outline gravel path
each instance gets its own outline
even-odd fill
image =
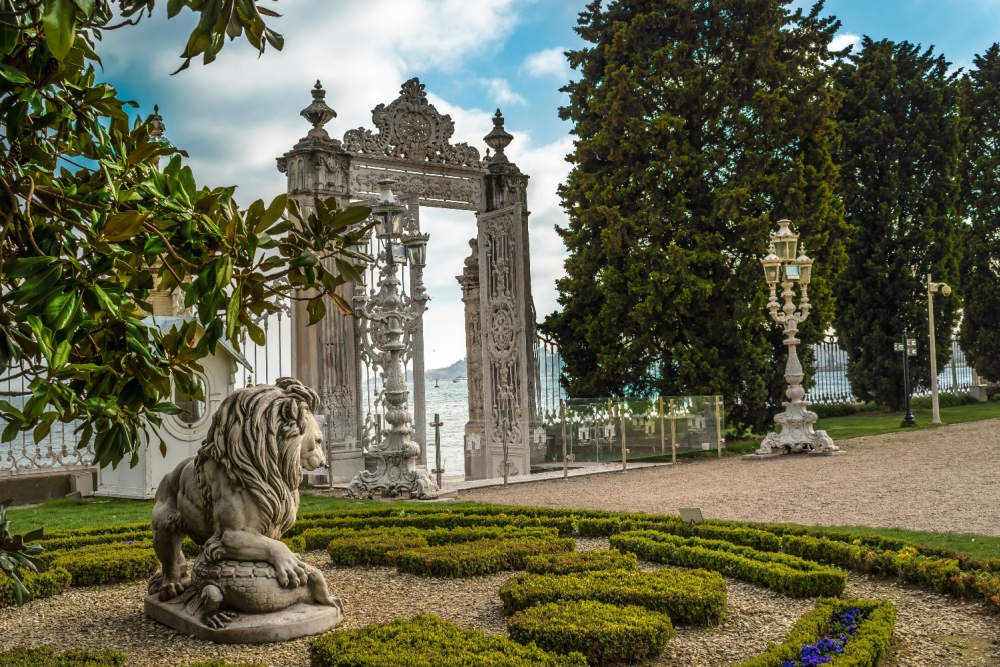
[[[306,667],[309,638],[262,646],[216,645],[179,634],[145,617],[142,612],[143,582],[119,585],[72,589],[61,596],[31,602],[25,607],[0,609],[0,635],[5,646],[48,644],[58,648],[118,648],[129,656],[128,667],[166,667],[214,658],[259,663],[275,667]],[[304,558],[321,568],[333,592],[344,599],[347,629],[425,612],[434,613],[461,626],[506,634],[505,623],[497,591],[513,572],[462,580],[428,579],[395,572],[389,568],[333,568],[324,552],[309,552]],[[953,600],[914,588],[851,574],[847,594],[893,600],[898,611],[895,649],[884,667],[995,667],[1000,665],[1000,624],[978,604]],[[651,664],[661,667],[720,667],[758,655],[771,642],[779,642],[801,615],[813,607],[810,600],[794,599],[728,578],[728,614],[721,626],[710,628],[680,628],[664,653]],[[578,550],[609,548],[606,538],[578,539]],[[644,570],[661,566],[645,563]]]
[[[967,532],[1000,536],[1000,526],[994,510],[1000,497],[1000,420],[989,420],[910,432],[881,435],[837,442],[848,455],[832,457],[792,456],[750,463],[738,457],[689,461],[677,465],[519,485],[462,491],[459,499],[503,504],[666,513],[676,513],[679,507],[700,507],[705,517],[766,522],[789,522],[808,525],[859,525],[906,528],[916,530]]]

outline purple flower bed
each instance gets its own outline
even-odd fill
[[[834,637],[827,637],[814,644],[807,644],[802,646],[799,660],[787,660],[782,663],[782,667],[812,667],[832,663],[833,656],[843,653],[845,646],[858,631],[858,624],[862,619],[862,612],[858,609],[853,609],[844,613],[839,621],[835,623],[831,631]]]

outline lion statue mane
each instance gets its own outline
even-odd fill
[[[239,390],[224,399],[214,415],[207,435],[196,456],[186,459],[165,476],[157,490],[152,515],[153,546],[163,568],[150,580],[149,591],[163,601],[179,596],[192,583],[180,545],[187,536],[203,548],[200,556],[209,565],[228,561],[266,563],[273,567],[273,580],[283,589],[304,588],[303,601],[339,606],[339,600],[330,597],[320,572],[299,559],[279,538],[294,524],[299,504],[298,487],[302,478],[302,469],[312,470],[325,465],[321,432],[313,415],[321,400],[315,391],[292,378],[278,378],[276,386],[262,385]],[[219,608],[225,609],[224,590],[220,599],[212,601],[213,622],[225,621],[225,612],[219,617]]]

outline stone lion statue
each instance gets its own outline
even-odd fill
[[[255,613],[275,611],[300,601],[343,608],[339,599],[330,596],[321,572],[300,560],[279,538],[294,524],[299,504],[298,488],[304,468],[311,471],[326,464],[322,446],[323,437],[312,412],[319,406],[318,394],[295,379],[280,378],[275,386],[263,385],[240,390],[225,398],[214,416],[206,439],[196,455],[185,460],[164,477],[156,493],[152,517],[153,546],[163,568],[150,580],[149,592],[165,602],[182,594],[190,586],[196,587],[185,596],[201,606],[204,622],[212,627],[223,627],[234,618],[232,611]],[[194,577],[189,576],[180,545],[187,536],[203,548],[194,565]]]

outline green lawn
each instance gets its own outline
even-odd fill
[[[84,500],[58,500],[33,508],[8,511],[14,534],[22,534],[39,527],[50,529],[67,529],[144,522],[148,521],[153,502],[116,499],[88,499]],[[910,540],[932,546],[941,546],[964,552],[979,558],[1000,557],[1000,537],[963,533],[913,531],[894,528],[875,528],[863,526],[832,526],[820,528],[845,532],[869,533]],[[367,507],[377,503],[379,507],[393,506],[401,508],[414,507],[410,502],[363,501],[305,495],[301,497],[300,512],[327,511]],[[479,503],[447,503],[442,509],[474,506]]]
[[[816,428],[825,430],[834,440],[838,440],[896,432],[910,429],[901,427],[903,414],[861,414],[843,417],[820,418]],[[944,424],[955,424],[988,419],[1000,418],[1000,402],[986,402],[976,404],[951,407],[941,409],[941,417]],[[931,423],[931,409],[913,409],[917,429],[936,428]]]
[[[874,528],[863,526],[832,526],[819,528],[840,532],[867,533],[908,540],[929,546],[943,547],[966,553],[981,559],[1000,558],[1000,537],[963,533],[914,531],[896,528]]]

